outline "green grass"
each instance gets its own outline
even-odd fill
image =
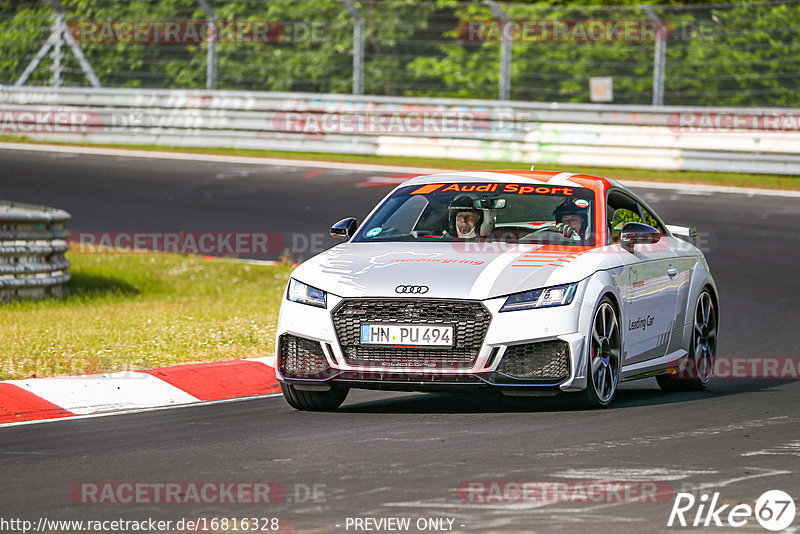
[[[11,302],[0,305],[3,327],[0,331],[0,380],[47,376],[88,374],[109,371],[151,368],[191,362],[205,362],[267,356],[273,353],[275,329],[280,302],[291,265],[266,266],[243,264],[224,259],[208,260],[198,256],[151,253],[116,254],[88,254],[70,252],[72,278],[67,296],[57,299]]]
[[[250,157],[285,158],[315,161],[327,161],[392,165],[447,169],[468,169],[473,170],[496,169],[529,169],[531,164],[502,161],[483,161],[431,158],[315,153],[243,149],[178,147],[143,145],[100,145],[80,143],[57,143],[49,142],[45,144],[56,144],[113,148],[125,148],[150,151],[163,151],[246,156]],[[639,169],[588,167],[570,167],[564,170],[625,180],[638,180],[703,184],[779,189],[800,190],[800,176],[690,171],[663,171]],[[0,141],[39,143],[23,137],[12,136],[0,136]],[[537,166],[543,170],[563,170],[549,164]]]

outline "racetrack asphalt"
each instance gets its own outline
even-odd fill
[[[577,532],[611,524],[616,532],[676,531],[666,526],[674,498],[671,493],[656,503],[601,503],[464,502],[454,489],[470,481],[584,481],[607,480],[663,481],[676,492],[689,487],[699,494],[719,492],[722,503],[752,503],[767,489],[783,489],[800,504],[798,461],[800,454],[800,382],[794,380],[717,379],[705,393],[662,394],[653,379],[624,383],[612,408],[599,411],[582,410],[566,398],[507,399],[479,394],[473,397],[353,391],[340,411],[322,414],[294,412],[279,396],[203,406],[0,428],[0,518],[55,519],[170,519],[206,517],[276,517],[298,531],[345,532],[347,518],[450,518],[455,531]],[[55,206],[72,212],[72,232],[275,232],[294,245],[296,257],[309,256],[311,236],[324,236],[331,222],[347,216],[363,217],[397,179],[390,173],[158,160],[3,150],[0,168],[0,198]],[[669,224],[695,225],[721,294],[720,355],[736,358],[800,357],[800,283],[796,275],[800,266],[800,204],[797,199],[733,194],[703,194],[634,188]],[[289,500],[269,505],[126,504],[94,505],[72,503],[68,491],[74,482],[130,482],[219,481],[279,482],[287,488]],[[317,500],[307,499],[307,489],[317,484]],[[747,531],[761,529],[750,519]]]

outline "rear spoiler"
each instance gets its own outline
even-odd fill
[[[686,237],[691,239],[694,241],[697,237],[697,232],[695,226],[687,227],[678,226],[674,225],[666,225],[667,229],[673,234],[682,237]]]

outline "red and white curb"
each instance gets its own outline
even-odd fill
[[[274,372],[274,356],[266,358],[180,365],[156,369],[70,377],[38,378],[0,382],[0,425],[63,418],[185,405],[272,394],[281,391]]]

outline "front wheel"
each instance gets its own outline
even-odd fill
[[[610,300],[606,296],[600,303],[593,318],[589,342],[589,354],[587,366],[587,386],[584,392],[585,400],[590,407],[598,408],[608,406],[612,401],[619,383],[621,364],[621,334],[616,312]]]
[[[281,382],[281,387],[284,397],[289,405],[298,410],[311,411],[331,411],[337,409],[344,401],[350,389],[336,384],[332,384],[330,390],[326,391],[306,391],[296,389],[293,385]]]
[[[717,336],[717,312],[712,298],[708,290],[703,290],[698,298],[694,312],[692,340],[687,357],[683,360],[677,373],[671,374],[663,374],[656,377],[659,385],[663,391],[697,391],[705,389],[711,380],[716,358]]]

